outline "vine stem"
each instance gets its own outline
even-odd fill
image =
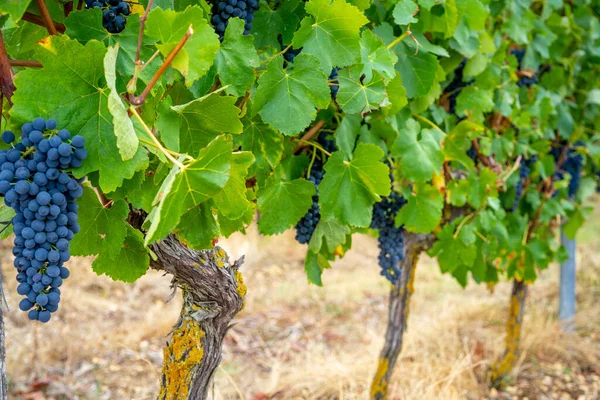
[[[9,60],[10,66],[15,67],[27,67],[38,68],[42,68],[43,66],[39,61],[31,60]]]
[[[42,18],[46,27],[46,28],[51,35],[57,35],[58,33],[53,21],[52,20],[44,0],[35,0],[37,7],[40,12]]]
[[[174,59],[184,46],[190,37],[193,35],[194,31],[191,24],[185,34],[173,50],[169,54],[161,66],[158,70],[154,75],[140,96],[136,96],[130,95],[129,99],[131,104],[138,106],[142,105],[145,101],[146,98],[158,80],[165,72],[169,66],[170,66]]]
[[[278,53],[264,60],[260,65],[262,66],[268,63],[275,58],[281,55],[282,55],[289,50],[292,46],[291,44]]]
[[[327,151],[319,144],[314,142],[301,139],[297,139],[298,142],[315,147],[315,148],[320,150],[324,153],[329,157],[331,156],[331,153]]]
[[[147,19],[149,12],[152,7],[153,3],[154,0],[149,0],[145,11],[143,15],[140,19],[140,30],[138,38],[138,40],[137,49],[134,63],[139,64],[140,60],[140,56],[143,39],[143,34],[145,26],[145,23]]]
[[[407,37],[410,36],[412,36],[412,33],[408,27],[406,31],[398,37],[387,46],[387,49],[390,50]]]
[[[436,124],[432,121],[427,118],[417,114],[412,114],[415,118],[424,122],[431,126],[435,129],[439,131],[445,135],[446,133]]]
[[[46,25],[42,17],[36,15],[29,12],[25,12],[22,17],[22,19],[28,22],[34,23],[34,24],[46,27]],[[60,23],[54,22],[53,21],[53,25],[58,32],[63,33],[66,31],[66,26]]]
[[[155,146],[175,165],[182,169],[185,169],[185,166],[179,161],[172,156],[170,151],[165,148],[156,137],[143,120],[135,108],[131,105],[130,110],[131,112],[142,126],[146,132],[150,137],[154,143]]]
[[[320,120],[314,124],[299,140],[302,144],[302,141],[307,142],[318,133],[325,124],[325,120]],[[301,144],[294,148],[293,153],[297,153],[300,149],[305,147]]]

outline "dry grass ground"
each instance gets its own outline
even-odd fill
[[[376,242],[370,237],[356,237],[354,250],[324,274],[325,288],[307,285],[303,269],[304,249],[289,235],[259,239],[255,232],[219,243],[234,255],[247,254],[243,273],[249,288],[247,304],[226,340],[224,359],[214,386],[214,399],[366,399],[386,323],[388,284],[378,275]],[[552,266],[530,290],[522,342],[523,351],[512,382],[503,392],[490,392],[485,383],[486,369],[503,350],[504,327],[510,288],[509,283],[498,284],[493,293],[472,283],[464,291],[451,277],[442,275],[434,261],[424,257],[419,263],[406,343],[391,385],[392,399],[478,399],[482,398],[577,399],[599,399],[600,393],[600,214],[597,210],[579,236],[577,333],[561,335],[556,319],[558,295],[558,266]],[[72,260],[72,276],[65,285],[61,309],[49,325],[27,323],[25,315],[19,311],[8,241],[2,247],[7,297],[13,309],[7,316],[7,350],[12,399],[155,399],[162,356],[162,347],[179,311],[178,295],[169,304],[169,278],[152,271],[133,285],[122,284],[94,275],[89,266],[91,259]]]

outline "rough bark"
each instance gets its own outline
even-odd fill
[[[389,383],[403,344],[403,335],[406,330],[410,307],[410,300],[414,290],[414,281],[417,262],[420,254],[434,243],[434,235],[421,235],[406,233],[405,238],[405,258],[400,262],[401,276],[397,283],[393,286],[390,292],[388,323],[384,346],[380,354],[377,372],[372,382],[370,396],[374,400],[387,399]]]
[[[164,360],[161,376],[159,400],[199,400],[207,398],[213,378],[222,358],[222,343],[234,317],[243,308],[246,289],[239,269],[243,262],[243,258],[234,262],[230,261],[225,251],[218,247],[205,251],[195,251],[182,244],[173,234],[163,240],[149,246],[156,256],[151,264],[152,268],[167,272],[173,276],[172,285],[182,290],[184,300],[179,319],[173,328],[170,339],[164,350]],[[140,228],[145,215],[134,210],[130,215],[130,221],[134,227]]]
[[[506,329],[505,352],[501,358],[491,369],[491,385],[497,388],[502,386],[505,379],[512,370],[518,358],[522,323],[523,322],[525,301],[527,294],[527,286],[522,280],[514,279],[510,301],[509,316],[506,325]]]

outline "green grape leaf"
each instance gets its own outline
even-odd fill
[[[322,273],[324,269],[330,268],[329,262],[323,255],[308,251],[305,260],[305,269],[309,283],[314,284],[318,286],[323,286],[322,278]]]
[[[176,56],[171,65],[185,77],[186,86],[191,86],[193,82],[205,75],[209,70],[215,59],[219,46],[218,36],[205,18],[202,9],[196,6],[192,6],[181,12],[168,9],[154,8],[149,14],[145,26],[145,33],[148,37],[159,41],[156,46],[165,57],[174,49],[191,28],[193,32],[183,47]]]
[[[118,44],[120,49],[116,64],[116,70],[123,75],[133,75],[135,70],[135,60],[139,38],[140,24],[140,19],[138,14],[133,14],[127,17],[127,23],[125,29],[118,34],[112,34],[105,29],[102,24],[102,19],[103,11],[97,7],[92,9],[79,11],[75,10],[69,14],[65,21],[66,29],[66,35],[81,42],[87,42],[91,40],[97,40],[103,42],[108,46],[115,46]],[[159,57],[155,57],[150,63],[145,65],[139,76],[141,81],[148,83],[160,65],[162,61]],[[140,50],[140,60],[146,61],[150,59],[155,50],[153,49],[154,40],[145,36],[144,43]]]
[[[304,1],[300,0],[287,0],[279,3],[276,9],[261,6],[257,12],[256,10],[253,26],[261,27],[258,29],[254,29],[252,33],[255,37],[255,44],[257,48],[264,48],[269,47],[279,48],[278,37],[281,33],[284,45],[290,44],[293,34],[296,30],[302,16],[304,16]]]
[[[470,157],[466,153],[472,145],[471,139],[475,137],[476,134],[484,131],[484,127],[468,120],[463,120],[452,129],[444,139],[444,153],[446,161],[457,161],[468,169],[473,168],[474,164]]]
[[[338,78],[339,84],[339,90],[337,94],[337,101],[340,106],[345,112],[350,114],[357,113],[367,113],[372,110],[377,108],[387,99],[384,82],[380,74],[376,72],[372,74],[372,79],[367,83],[361,80],[362,72],[361,66],[357,65],[339,72]]]
[[[393,12],[394,22],[399,25],[406,25],[418,22],[418,20],[413,16],[416,15],[418,11],[418,5],[411,0],[400,0],[395,6]]]
[[[274,59],[267,65],[267,69],[258,80],[258,87],[254,98],[253,111],[260,114],[264,122],[286,135],[294,135],[304,130],[316,116],[316,108],[326,108],[330,101],[330,93],[327,81],[327,76],[321,70],[319,60],[313,56],[308,55],[303,52],[295,58],[292,71],[283,69],[283,57],[279,56]]]
[[[352,160],[352,155],[356,144],[356,140],[361,130],[361,124],[363,120],[360,115],[346,115],[336,129],[334,136],[337,148],[344,153],[345,159]]]
[[[249,167],[254,163],[255,159],[251,152],[235,152],[231,158],[231,169],[229,179],[221,191],[214,196],[214,201],[221,214],[230,219],[234,220],[242,217],[248,210],[253,208],[253,204],[246,197],[246,177]]]
[[[396,68],[400,74],[408,96],[411,98],[426,95],[429,91],[435,81],[438,64],[437,58],[434,55],[420,52],[415,55],[414,51],[403,43],[401,43],[395,47],[398,57],[398,61]]]
[[[150,264],[150,258],[144,245],[142,233],[127,225],[127,235],[117,254],[112,256],[105,252],[101,252],[96,258],[92,264],[93,271],[100,275],[104,274],[111,278],[111,279],[130,283],[135,281],[145,274]]]
[[[425,129],[421,130],[418,122],[410,118],[406,123],[406,129],[401,131],[397,137],[392,147],[391,151],[393,155],[399,158],[402,170],[406,178],[411,181],[420,182],[424,182],[430,180],[434,174],[439,172],[442,166],[444,159],[440,143],[440,139],[431,129]]]
[[[0,221],[4,222],[9,224],[3,227],[0,233],[0,239],[5,239],[13,233],[13,228],[12,223],[10,223],[12,219],[15,215],[15,211],[10,207],[4,204],[0,205]]]
[[[315,229],[309,243],[309,250],[315,253],[319,253],[324,245],[327,253],[332,254],[338,246],[343,244],[347,241],[347,236],[351,233],[350,228],[341,224],[334,220],[324,221],[325,220],[320,220]]]
[[[334,152],[327,162],[324,167],[326,172],[319,188],[319,202],[322,220],[335,219],[342,224],[360,227],[368,227],[371,221],[373,204],[381,200],[381,196],[389,195],[391,185],[389,175],[389,169],[381,160],[385,154],[380,148],[372,144],[359,143],[355,150],[351,161],[346,161],[341,151]]]
[[[477,247],[472,245],[468,245],[458,238],[454,237],[456,224],[452,224],[444,227],[437,236],[437,239],[432,248],[429,254],[436,257],[440,266],[440,270],[444,273],[452,273],[458,268],[462,266],[472,266],[475,260],[477,253]],[[466,224],[459,233],[459,235],[465,230],[473,230]],[[468,216],[464,218],[470,218]]]
[[[128,114],[126,106],[123,103],[116,88],[116,72],[115,68],[117,56],[120,47],[118,46],[108,48],[104,61],[105,76],[110,92],[108,98],[108,108],[113,117],[115,126],[114,133],[117,139],[117,146],[123,160],[128,160],[135,156],[138,148],[139,142]]]
[[[433,28],[433,31],[443,33],[445,38],[449,38],[453,36],[458,24],[458,11],[456,3],[456,0],[445,0],[443,4],[444,9],[444,13],[439,16],[432,14],[431,24]]]
[[[130,179],[136,171],[145,168],[149,162],[147,152],[140,146],[132,159],[123,162],[119,153],[111,115],[108,109],[108,90],[104,82],[103,62],[106,50],[102,43],[91,41],[84,46],[63,36],[51,36],[41,42],[36,51],[36,59],[45,66],[41,69],[30,69],[22,71],[16,76],[15,83],[17,90],[13,98],[14,105],[11,111],[11,123],[19,125],[40,116],[56,119],[59,127],[68,129],[72,135],[82,135],[86,141],[86,148],[88,155],[81,168],[74,170],[75,175],[82,177],[94,171],[100,171],[99,185],[104,192],[114,191],[126,179]]]
[[[276,174],[268,179],[264,187],[260,188],[257,194],[257,202],[261,215],[258,225],[259,230],[261,234],[270,235],[281,233],[297,223],[306,213],[310,208],[312,204],[312,197],[316,192],[314,184],[307,180],[301,178],[286,182],[278,180]]]
[[[242,134],[234,137],[234,142],[236,146],[240,146],[243,150],[252,152],[255,158],[256,162],[250,169],[252,173],[255,168],[259,169],[273,169],[278,165],[283,153],[283,136],[265,124],[258,118],[252,118],[248,115],[242,120],[244,128]]]
[[[233,233],[240,232],[245,233],[245,228],[252,223],[255,213],[253,209],[250,209],[245,215],[240,218],[236,220],[232,220],[228,219],[224,216],[217,212],[218,221],[221,235],[225,237],[230,237]]]
[[[344,67],[355,63],[360,54],[360,28],[369,21],[359,9],[343,0],[311,0],[304,4],[306,13],[311,15],[304,18],[298,31],[294,34],[293,43],[295,48],[303,47],[303,53],[315,55],[321,62],[321,69],[328,74],[332,67]]]
[[[213,240],[218,238],[220,235],[219,227],[215,218],[211,210],[211,201],[207,201],[187,211],[182,217],[176,229],[178,238],[186,245],[197,250],[203,250],[213,248]]]
[[[8,13],[13,21],[17,22],[20,20],[27,9],[31,0],[5,0],[0,3],[0,14]]]
[[[496,197],[498,193],[496,183],[498,177],[493,171],[486,167],[480,171],[479,175],[475,172],[471,173],[467,178],[469,183],[468,198],[469,204],[478,209],[483,203],[487,197]]]
[[[235,105],[236,97],[232,96],[221,96],[217,93],[213,93],[201,98],[193,100],[185,104],[172,106],[160,114],[155,124],[160,132],[164,142],[173,150],[177,151],[181,150],[189,154],[195,155],[217,136],[222,133],[242,133],[243,127],[239,119],[240,111]]]
[[[74,236],[70,246],[70,251],[72,255],[79,256],[87,256],[99,254],[105,254],[108,258],[115,257],[120,251],[123,245],[126,235],[126,225],[125,220],[129,213],[129,208],[126,202],[122,200],[115,200],[111,207],[104,207],[99,200],[97,194],[90,188],[85,185],[83,196],[77,201],[79,206],[78,214],[81,231]]]
[[[397,61],[397,56],[388,49],[382,41],[369,30],[364,30],[360,41],[361,51],[361,63],[363,66],[361,75],[364,75],[364,82],[370,82],[373,76],[373,71],[377,71],[388,80],[393,78],[396,74],[394,67]]]
[[[467,201],[468,183],[466,180],[451,180],[447,185],[446,190],[448,198],[448,202],[453,205],[457,207],[461,207],[465,205]]]
[[[175,165],[163,183],[154,201],[156,205],[152,212],[147,219],[150,223],[145,241],[146,245],[166,237],[178,224],[183,214],[193,207],[207,200],[219,192],[225,185],[229,179],[231,166],[232,139],[225,136],[221,136],[212,141],[207,147],[201,150],[197,158],[183,168]],[[180,162],[185,159],[182,155]]]
[[[435,229],[440,223],[442,216],[442,209],[444,204],[443,197],[435,187],[427,184],[416,184],[416,193],[407,198],[407,204],[401,208],[397,215],[395,222],[397,226],[404,225],[408,231],[418,233],[429,233]]]
[[[476,122],[482,122],[484,113],[492,111],[494,106],[493,93],[490,91],[483,90],[475,86],[471,86],[464,88],[458,96],[456,102],[456,113],[459,117],[464,116]]]
[[[227,93],[237,96],[241,96],[251,88],[255,80],[254,68],[258,67],[260,63],[259,58],[253,43],[254,40],[252,35],[243,35],[244,27],[244,22],[238,18],[232,18],[229,21],[222,44],[217,54],[215,62],[220,81],[224,85],[229,85],[230,87],[226,89]]]
[[[390,104],[382,109],[387,117],[396,114],[401,110],[408,104],[407,93],[405,88],[402,82],[402,78],[400,74],[397,74],[388,84],[386,88]]]

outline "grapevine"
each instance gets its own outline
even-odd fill
[[[598,186],[600,159],[600,102],[597,7],[589,1],[573,2],[405,1],[310,0],[264,1],[253,0],[161,1],[86,0],[81,2],[37,0],[0,2],[0,92],[4,149],[0,151],[0,193],[4,198],[3,215],[11,215],[20,306],[31,320],[60,322],[57,312],[70,256],[90,257],[93,271],[119,281],[134,282],[152,268],[169,274],[184,294],[180,316],[166,348],[160,398],[206,398],[221,357],[221,343],[245,301],[241,261],[230,261],[217,241],[255,225],[263,237],[292,232],[305,252],[303,269],[310,284],[324,286],[328,271],[351,250],[354,235],[376,233],[381,274],[391,283],[389,328],[370,396],[378,400],[387,397],[406,326],[417,258],[425,251],[463,287],[472,281],[492,287],[505,279],[513,283],[506,350],[489,374],[494,385],[506,378],[518,356],[520,330],[527,290],[544,270],[563,256],[557,229],[572,239],[589,216],[589,198]]]

